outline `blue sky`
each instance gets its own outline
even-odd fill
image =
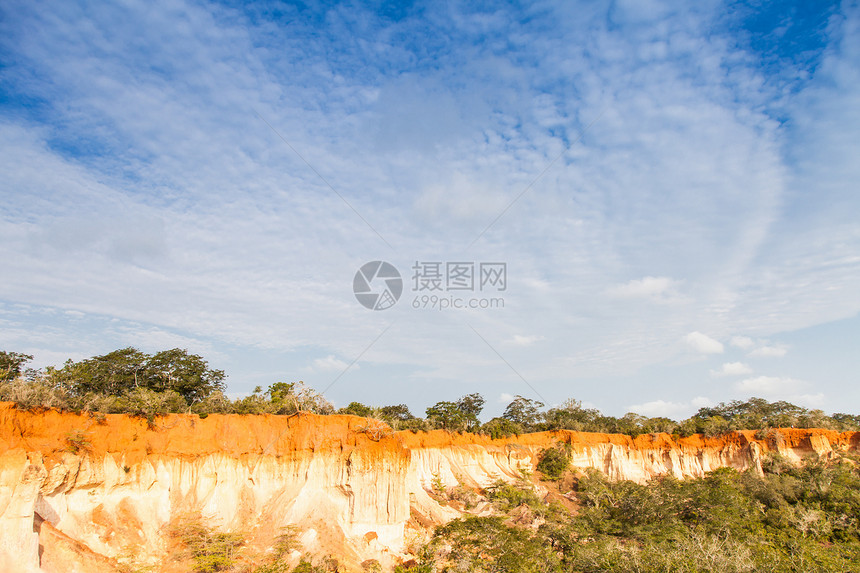
[[[606,412],[688,417],[700,406],[756,395],[834,411],[860,412],[860,224],[860,34],[857,2],[664,2],[654,1],[494,3],[66,2],[5,1],[0,8],[0,261],[0,348],[33,354],[41,367],[133,345],[150,352],[179,346],[200,354],[228,374],[229,392],[239,395],[277,381],[305,380],[339,406],[354,400],[380,405],[406,402],[418,415],[433,402],[480,391],[492,416],[516,393],[554,405],[571,396]],[[506,262],[504,309],[421,309],[411,270],[416,262]],[[352,292],[355,271],[373,260],[390,261],[404,277],[404,294],[394,307],[376,312],[360,306]]]

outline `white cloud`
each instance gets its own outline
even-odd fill
[[[315,359],[313,362],[314,369],[318,371],[327,372],[335,371],[340,372],[344,371],[349,365],[349,364],[337,358],[333,354],[321,359]],[[351,369],[359,369],[359,364],[357,363],[352,365]]]
[[[680,298],[676,287],[681,283],[668,277],[659,277],[647,276],[643,278],[632,280],[625,284],[612,287],[608,290],[610,295],[619,298],[647,299],[656,302],[669,302]]]
[[[735,389],[742,392],[753,394],[760,394],[766,396],[787,396],[795,393],[808,385],[805,381],[787,377],[763,376],[742,379],[735,384]]]
[[[750,374],[753,372],[752,367],[740,362],[733,362],[729,363],[725,363],[722,365],[720,370],[711,370],[710,373],[712,377],[736,376]]]
[[[809,408],[821,408],[825,402],[825,393],[817,393],[815,394],[799,394],[788,396],[786,401]]]
[[[544,336],[532,335],[526,336],[518,335],[514,335],[512,338],[506,341],[507,344],[518,346],[531,346],[536,342],[544,339]]]
[[[631,405],[628,409],[632,412],[640,414],[649,417],[655,417],[662,416],[671,417],[676,415],[685,409],[685,405],[680,403],[670,402],[662,400],[656,400],[641,404]]]
[[[752,338],[744,336],[733,336],[730,341],[730,344],[735,347],[740,348],[745,350],[754,347],[755,343]]]
[[[676,402],[666,401],[661,399],[633,405],[627,407],[628,411],[640,414],[649,417],[668,417],[677,420],[684,419],[692,415],[700,408],[712,405],[711,399],[699,396],[687,402]]]
[[[501,393],[498,398],[497,400],[499,403],[508,404],[513,401],[514,397],[515,396],[509,393]]]
[[[695,331],[688,334],[684,337],[684,341],[689,347],[697,352],[704,354],[720,354],[724,352],[724,347],[722,343],[698,331]]]
[[[809,408],[820,408],[827,402],[824,392],[812,393],[806,392],[812,385],[806,381],[789,377],[767,376],[759,376],[742,380],[735,384],[735,390],[741,393],[740,399],[744,399],[754,396],[763,397],[772,400],[784,400],[794,404]]]
[[[748,353],[748,356],[755,357],[780,357],[785,356],[787,352],[787,348],[783,346],[775,346],[767,345],[755,349]]]

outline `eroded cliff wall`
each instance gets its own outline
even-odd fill
[[[360,570],[360,562],[372,558],[387,566],[407,557],[407,527],[441,523],[461,515],[457,509],[437,503],[432,494],[433,482],[481,489],[498,479],[512,481],[533,470],[541,450],[561,441],[571,444],[573,467],[598,469],[612,478],[643,482],[657,475],[699,476],[719,467],[760,469],[763,454],[774,448],[794,462],[809,454],[831,455],[835,449],[858,449],[860,434],[813,430],[781,430],[779,441],[755,440],[753,432],[739,432],[713,440],[695,436],[675,440],[664,434],[637,437],[571,432],[538,433],[498,440],[470,434],[391,432],[374,422],[351,416],[297,416],[169,415],[153,422],[121,415],[93,416],[48,411],[31,414],[0,403],[0,570],[12,572],[60,571],[112,571],[120,561],[154,565],[161,571],[179,571],[180,565],[166,561],[170,550],[169,526],[184,516],[199,514],[208,526],[228,531],[241,531],[260,547],[268,547],[285,526],[297,525],[303,550],[316,555],[333,554],[350,570]]]

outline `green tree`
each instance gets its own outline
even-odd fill
[[[555,552],[547,551],[547,541],[541,536],[526,529],[507,525],[502,517],[469,517],[455,520],[437,529],[432,542],[448,554],[443,557],[445,565],[441,570],[448,571],[539,573],[562,572],[561,564]]]
[[[78,362],[68,360],[60,370],[49,370],[49,374],[79,396],[90,392],[117,396],[136,387],[149,387],[150,375],[147,369],[149,356],[132,347],[123,348],[104,355],[94,357]]]
[[[281,404],[289,400],[294,395],[295,387],[295,383],[276,382],[267,388],[267,392],[273,404]]]
[[[561,406],[548,410],[545,415],[544,429],[549,430],[564,429],[578,431],[589,431],[596,432],[605,431],[605,429],[599,422],[601,415],[599,411],[595,409],[583,409],[580,401],[573,399],[568,399]]]
[[[83,397],[92,394],[104,396],[122,396],[136,389],[143,389],[159,392],[173,391],[182,396],[187,405],[195,404],[214,392],[225,390],[224,371],[211,369],[205,359],[182,349],[166,350],[151,356],[133,347],[129,347],[77,362],[68,360],[61,369],[48,368],[46,375],[53,386],[66,389],[76,396]]]
[[[474,431],[480,424],[478,417],[483,409],[485,401],[483,397],[477,393],[472,393],[462,397],[456,402],[457,406],[464,415],[466,419],[466,431]]]
[[[407,406],[404,404],[395,405],[385,406],[380,409],[382,417],[387,421],[396,421],[405,422],[414,419],[414,417]]]
[[[469,421],[467,416],[461,409],[458,403],[447,401],[442,401],[426,409],[426,417],[443,429],[459,431],[465,429]]]
[[[0,381],[13,380],[22,374],[22,369],[23,365],[32,360],[34,356],[15,352],[0,351]]]
[[[855,415],[843,413],[835,413],[830,417],[835,422],[837,429],[845,431],[846,430],[856,430],[860,429],[860,415]]]
[[[502,438],[523,433],[523,428],[518,424],[507,419],[499,417],[496,417],[481,426],[480,431],[483,434],[489,435],[491,438],[496,439]]]
[[[557,480],[561,477],[562,473],[570,467],[570,462],[571,448],[570,444],[557,444],[556,446],[542,450],[540,456],[536,469],[544,474],[545,477],[550,480]]]
[[[150,383],[151,388],[159,391],[172,390],[181,395],[189,405],[193,404],[205,398],[213,392],[225,390],[225,375],[223,370],[217,370],[209,368],[207,361],[198,355],[190,354],[187,350],[175,348],[170,350],[159,352],[146,362],[146,367],[151,376]]]
[[[347,407],[339,409],[338,413],[343,414],[348,414],[367,418],[372,416],[374,412],[374,408],[370,407],[359,402],[352,401]]]
[[[654,418],[649,418],[642,423],[641,428],[644,433],[674,433],[677,427],[677,423],[670,419],[665,417],[652,417]]]
[[[530,428],[540,422],[542,416],[540,410],[544,405],[542,402],[525,398],[518,394],[513,401],[507,406],[502,416],[503,418],[511,421],[525,428]]]

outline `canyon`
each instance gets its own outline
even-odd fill
[[[568,431],[541,432],[497,439],[482,435],[445,432],[395,432],[378,421],[346,415],[209,415],[173,414],[148,420],[124,415],[19,410],[11,403],[0,403],[0,570],[12,573],[132,571],[146,568],[165,573],[188,571],[188,562],[172,558],[176,545],[169,532],[176,523],[193,517],[214,530],[241,532],[248,547],[256,547],[261,561],[283,531],[293,531],[299,546],[288,556],[296,564],[302,555],[337,557],[343,571],[362,571],[362,564],[374,560],[387,570],[412,558],[411,549],[430,535],[433,527],[469,513],[488,514],[493,510],[486,502],[469,509],[440,499],[439,489],[458,487],[478,491],[497,481],[514,482],[534,473],[541,451],[558,443],[569,444],[571,466],[582,471],[592,467],[614,480],[645,481],[664,474],[689,479],[722,467],[761,472],[762,461],[774,450],[794,464],[811,455],[827,457],[860,450],[860,433],[815,429],[782,429],[765,437],[746,430],[715,437],[648,434],[636,437]]]

